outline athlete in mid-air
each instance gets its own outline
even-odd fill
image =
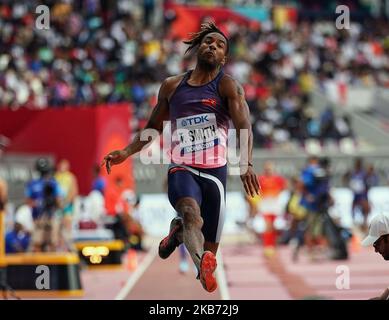
[[[252,164],[252,132],[248,109],[242,86],[230,76],[223,72],[223,67],[226,62],[229,46],[228,39],[212,22],[201,24],[201,30],[185,42],[189,46],[186,52],[197,49],[197,63],[194,69],[180,75],[170,77],[164,80],[159,90],[158,101],[144,129],[136,135],[133,142],[123,149],[114,151],[105,156],[102,163],[110,174],[111,166],[121,163],[151,143],[152,137],[145,141],[141,140],[141,132],[147,129],[154,129],[162,133],[165,120],[170,122],[172,132],[170,154],[171,165],[168,170],[168,198],[178,215],[171,223],[169,235],[162,240],[159,246],[159,256],[163,259],[168,258],[178,245],[184,243],[198,269],[198,278],[206,291],[211,292],[218,288],[214,274],[217,265],[216,254],[221,236],[225,213],[225,193],[227,170],[227,142],[229,123],[230,119],[235,127],[241,151],[240,164],[240,176],[246,193],[252,197],[259,192],[259,185]],[[248,152],[241,152],[244,148]]]

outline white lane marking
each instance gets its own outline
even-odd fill
[[[220,247],[217,253],[217,261],[218,265],[216,270],[216,274],[217,282],[218,284],[221,297],[222,300],[230,300],[230,296],[228,288],[226,276],[224,266],[221,250],[221,248]]]
[[[127,295],[128,297],[128,295],[137,282],[146,270],[151,264],[156,256],[157,255],[158,247],[159,246],[155,245],[150,248],[148,253],[146,257],[144,259],[141,264],[129,278],[126,283],[124,287],[123,287],[115,298],[115,300],[124,300]]]

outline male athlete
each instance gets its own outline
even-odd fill
[[[248,107],[244,97],[244,92],[240,84],[222,70],[229,49],[228,38],[211,22],[201,25],[201,30],[193,35],[191,39],[184,42],[189,45],[187,52],[197,48],[197,63],[195,69],[181,75],[169,77],[163,81],[158,96],[158,101],[147,124],[144,129],[155,129],[162,133],[164,121],[170,121],[172,130],[170,155],[171,161],[168,171],[168,194],[169,200],[179,216],[171,221],[169,235],[162,240],[159,246],[159,254],[162,259],[168,258],[178,245],[183,242],[188,250],[198,270],[198,278],[206,291],[213,292],[217,287],[214,272],[217,266],[216,255],[224,221],[226,175],[227,175],[226,155],[227,147],[227,131],[231,119],[235,127],[241,147],[245,146],[248,154],[241,154],[240,166],[241,178],[246,193],[251,196],[259,193],[259,185],[252,167],[252,133]],[[126,148],[114,151],[105,156],[102,163],[109,173],[112,165],[117,165],[149,144],[153,140],[141,141],[141,131]]]

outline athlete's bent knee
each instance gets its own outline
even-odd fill
[[[176,210],[182,215],[184,222],[184,227],[187,228],[197,228],[201,229],[203,224],[203,220],[200,214],[200,211],[197,202],[193,199],[189,198],[185,198],[178,202],[176,206]]]

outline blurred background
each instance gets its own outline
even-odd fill
[[[388,275],[371,248],[363,249],[359,246],[372,215],[389,209],[389,0],[297,1],[256,0],[192,1],[154,0],[89,0],[37,1],[1,0],[0,6],[0,210],[4,208],[6,254],[50,252],[74,253],[80,257],[81,282],[88,298],[101,298],[86,267],[106,264],[124,267],[131,273],[168,230],[170,220],[175,214],[166,197],[166,164],[142,164],[137,155],[114,169],[109,177],[100,167],[101,159],[110,151],[124,147],[145,124],[156,102],[158,90],[163,79],[195,67],[196,55],[183,55],[186,48],[182,40],[198,30],[201,23],[210,19],[230,38],[230,52],[225,71],[242,83],[250,110],[254,137],[254,166],[263,187],[270,178],[272,183],[260,198],[245,198],[239,176],[228,176],[227,211],[224,233],[226,255],[238,257],[224,263],[230,267],[225,277],[230,296],[237,299],[254,298],[294,299],[315,296],[334,298],[367,298],[379,292],[383,277]],[[338,259],[357,264],[361,261],[371,261],[372,265],[365,264],[353,295],[333,288],[335,273],[318,283],[317,260],[324,269]],[[231,270],[250,255],[260,258],[275,278],[270,296],[263,295],[259,282],[252,282],[243,294],[239,289],[250,281]],[[289,271],[291,277],[307,275],[306,281],[289,287],[278,280],[275,264],[285,267],[290,261],[301,266]],[[349,7],[350,21],[347,29],[337,29],[335,21],[341,15],[335,11],[340,4]],[[49,8],[49,29],[37,29],[36,21],[41,14],[34,11],[41,3]],[[116,276],[100,275],[101,283],[115,280],[118,293],[129,273],[119,271]],[[174,271],[185,273],[192,267],[186,259],[185,249],[181,248]],[[134,298],[171,298],[166,291],[152,297],[144,283],[144,292]],[[157,153],[161,146],[156,142],[149,148]],[[376,278],[368,277],[373,269]]]

